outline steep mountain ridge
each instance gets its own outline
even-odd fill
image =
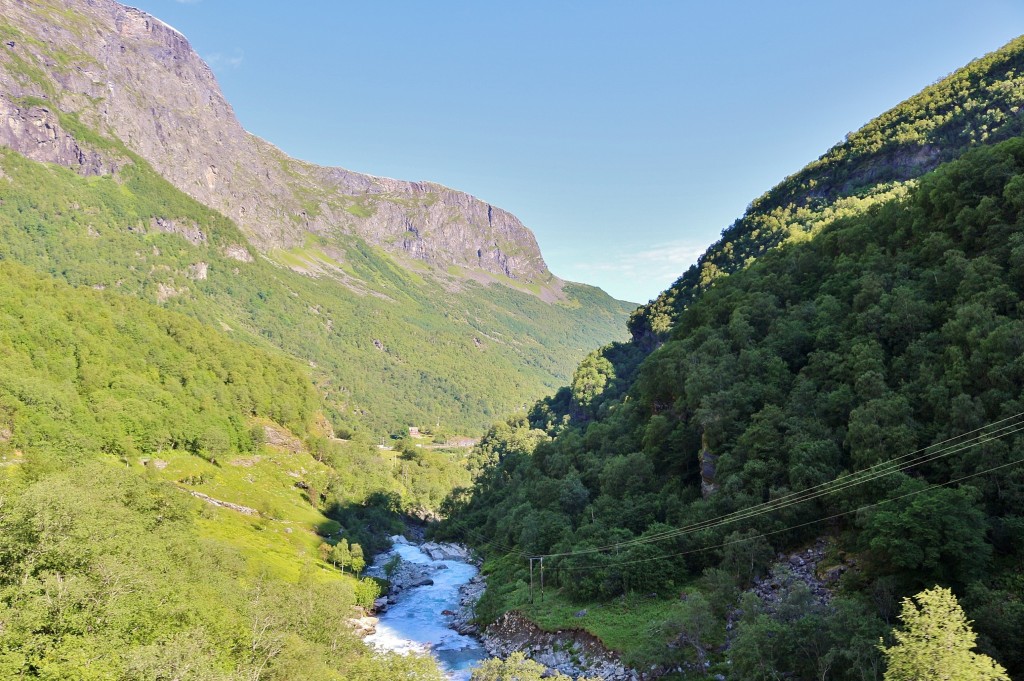
[[[25,150],[36,140],[40,110],[22,105],[26,97],[45,101],[46,106],[77,114],[89,127],[114,136],[152,164],[157,171],[185,193],[231,218],[261,252],[272,257],[279,251],[303,246],[311,236],[322,240],[355,235],[404,261],[417,260],[439,269],[443,277],[450,265],[487,278],[542,287],[546,298],[561,297],[561,282],[548,271],[533,235],[511,214],[466,194],[432,183],[395,180],[297,161],[242,128],[220,90],[212,73],[181,33],[144,12],[109,0],[28,2],[4,0],[0,4],[5,23],[0,54],[0,102],[7,128],[2,132],[6,145]],[[65,132],[53,141],[68,152],[48,158],[92,174],[99,170],[90,152],[74,153],[69,147],[84,145],[82,140],[68,141]]]
[[[629,326],[635,341],[649,349],[664,339],[684,309],[722,277],[741,270],[768,251],[782,244],[804,240],[841,218],[861,214],[873,206],[905,195],[907,186],[943,162],[956,158],[972,147],[999,142],[1024,132],[1024,36],[962,67],[864,125],[816,159],[750,203],[746,213],[723,231],[722,236],[666,291],[634,313]]]

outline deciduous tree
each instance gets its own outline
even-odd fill
[[[1005,669],[988,656],[973,652],[976,636],[951,589],[936,586],[904,600],[900,617],[904,628],[895,630],[896,645],[882,649],[889,662],[884,681],[917,681],[923,679],[967,681],[1010,681]]]

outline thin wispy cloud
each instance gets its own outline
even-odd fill
[[[667,275],[678,276],[704,252],[706,245],[686,242],[672,242],[639,251],[621,253],[610,259],[602,261],[581,263],[576,265],[577,269],[584,271],[616,272],[631,275],[662,278]]]
[[[215,71],[220,71],[239,68],[244,63],[244,52],[237,48],[233,54],[227,55],[221,52],[217,52],[206,55],[204,58],[207,64]],[[187,0],[177,0],[180,2]]]
[[[706,244],[686,241],[675,241],[633,251],[627,250],[604,258],[574,263],[568,267],[570,278],[581,281],[601,281],[606,290],[626,300],[641,301],[652,297],[675,281],[706,250]]]

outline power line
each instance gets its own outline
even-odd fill
[[[566,552],[566,555],[584,552],[591,553],[668,538],[693,531],[759,514],[763,510],[772,510],[815,498],[888,475],[896,470],[895,464],[919,453],[943,444],[957,440],[989,427],[1024,415],[1022,413],[929,446],[906,455],[877,464],[867,469],[843,475],[824,483],[779,497],[760,504],[681,528],[675,528],[643,537],[575,552]],[[949,451],[951,446],[909,462],[898,469],[901,471],[962,450]],[[984,436],[993,439],[1010,433],[1005,432],[995,436],[998,431],[1023,425],[1019,423],[1008,426],[1003,426]],[[881,469],[881,473],[871,473],[876,469]],[[827,488],[819,493],[814,491],[823,488]],[[855,479],[862,475],[864,479]]]
[[[770,536],[831,520],[930,491],[998,470],[1019,464],[1024,463],[1024,459],[1019,459],[1015,461],[1009,462],[951,480],[907,493],[821,518],[764,533],[757,536]],[[572,567],[560,566],[557,569],[567,572],[575,572],[610,567],[621,567],[661,560],[665,560],[707,551],[735,544],[751,541],[755,537],[747,537],[724,542],[715,545],[697,548],[668,555],[639,559],[602,566],[576,566]]]
[[[632,547],[665,540],[703,530],[713,529],[728,524],[750,519],[806,501],[814,499],[857,485],[873,481],[890,474],[918,465],[951,455],[985,442],[1018,432],[1024,428],[1018,428],[1001,434],[996,437],[983,440],[924,459],[911,462],[903,467],[894,469],[809,496],[773,506],[763,506],[754,512],[747,509],[714,519],[699,522],[689,526],[650,537],[642,537],[615,545],[614,548]],[[556,554],[560,557],[598,553],[597,549],[586,549],[579,551]]]
[[[493,539],[462,522],[447,520],[479,540],[484,547],[491,546],[511,555],[536,559],[545,558],[564,558],[592,554],[653,543],[753,518],[869,482],[967,450],[990,441],[997,440],[1024,430],[1024,420],[1008,423],[1024,416],[1024,411],[906,454],[855,472],[845,474],[829,481],[724,515],[646,536],[611,544],[574,551],[531,556],[525,552]],[[838,517],[942,486],[947,485],[1020,462],[1016,461],[887,500],[767,533],[769,536]],[[614,564],[619,566],[665,559],[713,549],[748,540],[743,539],[680,553]],[[560,570],[577,571],[607,566],[587,566],[571,567],[558,566]]]
[[[597,553],[660,541],[707,529],[752,518],[875,480],[912,467],[921,465],[1024,430],[1024,421],[998,427],[988,432],[980,432],[997,425],[1024,416],[1023,412],[902,456],[800,491],[791,493],[758,505],[685,526],[613,544],[567,552],[544,554],[547,558],[564,557]],[[938,446],[957,441],[977,433],[975,441],[951,445],[927,454],[915,456]],[[902,461],[903,465],[895,465]]]
[[[948,448],[908,462],[901,466],[894,467],[818,491],[810,495],[804,491],[784,496],[757,506],[734,512],[725,516],[696,523],[691,527],[673,529],[621,543],[616,547],[640,545],[677,537],[686,534],[752,518],[841,491],[859,485],[877,480],[897,472],[901,472],[951,455],[990,441],[1024,430],[1024,425],[995,435],[987,435],[985,439],[971,443]]]

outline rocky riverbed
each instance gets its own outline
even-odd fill
[[[397,555],[400,560],[392,567],[389,592],[376,601],[377,618],[364,618],[358,622],[372,645],[389,650],[426,652],[435,656],[452,679],[469,680],[473,666],[486,657],[507,657],[518,650],[547,667],[551,676],[556,672],[575,678],[599,678],[608,681],[634,681],[641,678],[640,673],[623,665],[616,655],[604,647],[599,639],[580,629],[546,632],[515,610],[505,614],[481,631],[474,622],[475,606],[486,587],[486,579],[478,572],[478,562],[468,549],[458,544],[415,541],[393,536],[394,550],[377,558],[369,573],[384,577],[384,566]],[[827,542],[823,539],[792,554],[780,554],[765,576],[756,579],[750,589],[764,604],[766,611],[773,612],[786,593],[798,585],[807,588],[813,599],[823,606],[829,606],[837,579],[855,564],[841,561],[826,568]],[[728,616],[727,629],[731,634],[741,611],[735,610]],[[668,670],[650,670],[644,678],[656,678]]]
[[[389,592],[375,602],[376,615],[371,626],[361,620],[367,641],[378,648],[403,652],[429,653],[437,659],[451,679],[469,679],[473,666],[486,657],[505,657],[520,650],[547,668],[575,678],[596,677],[610,681],[631,681],[640,677],[638,673],[625,667],[596,638],[581,630],[545,632],[517,612],[508,612],[481,632],[474,622],[475,606],[486,587],[486,580],[478,571],[477,561],[465,547],[455,544],[429,542],[417,543],[396,535],[393,550],[377,558],[367,573],[385,577],[385,566],[397,556],[399,560],[391,568]]]
[[[375,602],[378,619],[374,632],[366,637],[367,642],[379,649],[430,654],[435,657],[450,679],[464,680],[469,678],[472,666],[488,656],[479,640],[456,630],[457,616],[465,607],[470,609],[462,621],[466,623],[472,618],[471,606],[475,601],[463,603],[468,592],[462,589],[478,577],[478,569],[468,551],[459,545],[432,543],[415,544],[402,537],[393,537],[393,550],[378,557],[368,572],[376,576],[385,576],[385,566],[397,556],[398,560],[391,571],[389,592]]]

